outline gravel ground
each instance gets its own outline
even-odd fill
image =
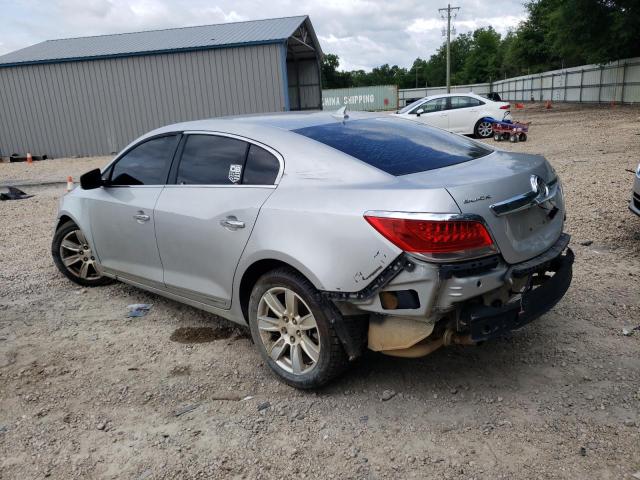
[[[0,478],[371,478],[526,479],[640,478],[640,331],[625,337],[621,330],[640,324],[640,220],[626,210],[640,146],[640,108],[555,106],[548,112],[536,106],[515,115],[533,122],[528,143],[499,145],[509,150],[544,153],[563,178],[568,206],[567,227],[577,256],[572,287],[563,301],[547,315],[516,334],[478,347],[451,347],[417,360],[394,359],[370,352],[345,376],[319,392],[298,392],[276,381],[252,346],[246,331],[208,314],[121,284],[95,289],[78,289],[54,269],[49,250],[57,203],[64,190],[63,184],[24,187],[34,198],[1,204],[0,307]],[[106,162],[105,158],[54,160],[32,164],[0,164],[0,184],[61,181]],[[151,313],[143,318],[125,319],[128,303],[154,303]]]

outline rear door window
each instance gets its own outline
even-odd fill
[[[249,149],[245,166],[242,183],[248,185],[273,185],[278,175],[280,167],[280,162],[273,154],[262,148],[252,144]]]
[[[451,107],[449,108],[453,109],[468,108],[478,106],[482,104],[482,102],[472,97],[462,96],[453,96],[455,97],[450,97]]]
[[[171,162],[179,139],[179,135],[168,135],[147,140],[131,149],[120,158],[107,172],[110,172],[110,185],[119,186],[152,185],[165,185]]]
[[[246,157],[249,144],[241,140],[222,136],[193,134],[187,136],[177,173],[176,183],[184,185],[228,185],[237,184],[241,182]]]
[[[334,148],[357,159],[395,176],[403,175],[445,167],[469,161],[493,153],[492,149],[470,139],[427,126],[411,120],[381,117],[369,119],[351,120],[313,126],[292,131]]]

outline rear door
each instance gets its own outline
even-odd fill
[[[449,120],[449,130],[456,133],[469,134],[473,133],[475,125],[481,114],[480,107],[484,104],[479,99],[467,96],[462,95],[449,97],[450,104],[448,112]]]
[[[102,268],[119,277],[157,287],[163,287],[162,266],[155,238],[153,210],[161,191],[166,183],[171,163],[179,141],[179,134],[171,134],[152,138],[136,145],[120,157],[107,171],[105,177],[108,186],[86,192],[89,202],[91,228],[97,255]]]
[[[164,269],[164,283],[170,291],[193,300],[223,308],[229,308],[231,304],[233,279],[237,265],[247,242],[262,205],[273,191],[282,171],[283,161],[279,154],[267,147],[233,135],[187,132],[183,143],[179,161],[175,162],[171,175],[172,183],[162,191],[155,210],[157,242]]]

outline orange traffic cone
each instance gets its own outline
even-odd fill
[[[66,191],[69,192],[74,189],[74,185],[73,181],[72,176],[68,176],[67,179],[67,184]]]
[[[26,161],[28,164],[32,164],[33,162],[32,154],[31,153],[27,153],[26,160]]]

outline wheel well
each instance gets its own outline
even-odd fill
[[[249,301],[253,287],[261,276],[270,271],[282,267],[287,267],[292,269],[301,274],[298,270],[285,262],[273,259],[265,259],[257,261],[253,264],[244,272],[239,289],[239,296],[242,312],[245,320],[248,325],[248,309]]]
[[[73,220],[72,218],[66,215],[62,215],[59,220],[56,226],[56,230],[62,226],[63,224]]]

